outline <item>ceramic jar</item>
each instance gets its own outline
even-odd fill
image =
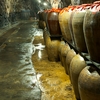
[[[98,63],[100,63],[100,4],[93,4],[92,7],[92,9],[87,11],[85,15],[84,20],[83,26],[84,34],[86,42],[87,48],[88,48],[88,52],[90,56],[90,59]]]
[[[74,5],[78,5],[86,3],[92,3],[97,0],[71,0],[71,4]]]
[[[78,86],[78,81],[79,75],[82,70],[82,69],[86,67],[86,63],[83,57],[81,57],[78,53],[76,56],[75,55],[71,61],[70,66],[70,76],[71,82],[73,86],[74,91],[75,93],[76,99],[80,99],[80,96]],[[84,98],[84,100],[85,100],[85,99]]]
[[[65,45],[65,41],[61,40],[60,44],[58,48],[58,51],[60,60],[61,62],[61,50],[64,45]]]
[[[39,20],[39,26],[41,29],[45,29],[46,25],[45,21],[44,20],[44,11],[40,11],[38,12]]]
[[[59,12],[62,10],[60,9],[50,9],[52,10],[48,12],[47,17],[47,21],[49,29],[50,35],[53,36],[61,36],[62,35],[59,23],[59,18],[58,20]]]
[[[76,46],[75,45],[75,41],[73,33],[72,22],[73,16],[75,12],[74,10],[75,10],[77,6],[73,6],[74,8],[72,12],[71,11],[70,16],[68,20],[68,25],[71,36],[72,42],[72,44],[75,48]]]
[[[70,50],[70,46],[66,43],[63,47],[62,45],[61,52],[61,62],[64,68],[65,68],[66,58],[66,56],[69,50]]]
[[[87,49],[85,40],[84,36],[83,27],[84,16],[86,12],[86,11],[87,6],[89,10],[89,7],[92,5],[90,4],[85,4],[83,5],[79,5],[81,6],[77,7],[76,11],[74,13],[72,21],[73,34],[74,36],[76,49],[80,52],[86,52],[87,54]]]
[[[60,44],[60,40],[58,39],[51,39],[50,35],[46,33],[45,34],[46,39],[45,37],[45,39],[46,49],[48,57],[48,60],[51,61],[57,61],[55,62],[59,61],[59,56],[58,49]]]
[[[70,6],[68,7],[67,7],[63,9],[62,10],[59,14],[59,22],[62,34],[64,39],[68,42],[72,43],[72,40],[71,35],[69,29],[68,20],[70,17],[71,11],[72,13],[73,8],[74,7]]]
[[[65,70],[68,75],[70,75],[70,70],[69,70],[70,68],[70,64],[72,59],[76,54],[76,52],[72,49],[70,49],[67,54],[66,56],[65,65]]]
[[[100,4],[100,1],[94,1],[93,4]]]
[[[82,100],[100,100],[100,69],[98,69],[93,65],[89,65],[85,67],[81,72],[79,76],[78,83],[79,91],[81,99]]]
[[[47,21],[47,16],[50,11],[51,10],[44,10],[44,12],[43,16],[46,26],[45,28],[49,31],[49,27]]]
[[[46,44],[47,40],[47,39],[50,35],[48,31],[48,30],[45,29],[43,32],[43,36],[45,47],[47,43]]]

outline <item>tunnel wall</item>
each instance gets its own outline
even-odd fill
[[[5,27],[7,25],[12,24],[16,22],[21,19],[29,19],[30,15],[30,11],[31,7],[30,5],[31,1],[30,3],[31,0],[0,0],[0,27]]]
[[[38,17],[37,12],[42,9],[46,9],[45,8],[45,7],[43,8],[43,3],[45,2],[49,4],[50,4],[49,7],[50,9],[50,5],[52,8],[53,2],[56,2],[60,4],[62,1],[63,6],[61,7],[67,7],[67,6],[76,4],[89,3],[97,0],[40,0],[42,2],[40,3],[39,4],[39,0],[4,0],[0,0],[0,27],[4,27],[10,24],[12,24],[20,20],[27,20],[31,18],[32,17]]]

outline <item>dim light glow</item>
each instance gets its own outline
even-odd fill
[[[47,3],[44,2],[43,5],[46,6],[47,6]]]
[[[37,2],[41,3],[41,1],[40,0]]]
[[[42,53],[40,49],[38,52],[38,56],[41,60],[42,56]]]
[[[84,58],[80,56],[80,60],[83,61],[84,61]]]

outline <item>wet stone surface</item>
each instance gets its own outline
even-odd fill
[[[72,85],[70,82],[69,76],[67,75],[66,74],[64,68],[61,64],[61,62],[52,62],[48,60],[48,56],[46,50],[43,37],[43,30],[38,28],[37,22],[33,21],[25,21],[25,22],[15,27],[13,31],[7,35],[2,36],[2,39],[0,39],[0,85],[0,100],[76,100],[75,97]]]
[[[36,23],[34,22],[26,22],[21,25],[20,26],[20,27],[15,29],[11,35],[7,36],[7,40],[6,38],[4,41],[0,41],[0,43],[2,42],[2,45],[0,47],[0,100],[41,100],[41,91],[38,85],[36,74],[36,73],[33,67],[34,66],[31,60],[31,58],[33,51],[32,41],[35,39],[33,38],[36,30],[34,27]]]

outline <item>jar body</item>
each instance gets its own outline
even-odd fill
[[[46,34],[46,40],[45,38],[46,45],[46,49],[48,57],[48,60],[51,61],[56,61],[56,62],[60,60],[59,58],[59,54],[58,49],[60,44],[60,40],[58,39],[52,39],[49,34],[44,33]]]
[[[83,30],[83,23],[85,12],[86,11],[76,11],[73,16],[72,23],[73,33],[75,41],[76,47],[79,52],[87,52],[87,49],[85,40]]]
[[[70,75],[70,65],[71,61],[76,54],[76,52],[72,49],[70,49],[67,54],[66,56],[65,65],[65,70],[68,75]]]
[[[70,64],[70,75],[71,83],[72,83],[75,94],[76,98],[79,99],[80,99],[80,96],[78,86],[78,81],[79,75],[82,70],[82,69],[86,67],[86,63],[84,59],[83,60],[83,56],[82,58],[78,53],[76,56],[74,56]]]
[[[59,47],[58,48],[58,52],[60,60],[60,62],[62,57],[61,54],[61,50],[64,45],[65,45],[65,41],[61,41]]]
[[[50,35],[55,36],[63,35],[62,34],[60,28],[58,17],[59,13],[57,12],[49,12],[47,16],[47,21],[49,29]]]
[[[49,30],[47,22],[47,17],[48,11],[44,11],[44,12],[43,16],[46,27],[46,29],[48,29]]]
[[[61,62],[64,68],[65,68],[66,64],[65,66],[66,62],[66,56],[69,50],[70,50],[70,46],[66,43],[63,47],[62,45],[61,52]]]
[[[68,24],[70,33],[71,34],[72,44],[75,48],[76,47],[75,40],[73,32],[72,23],[72,21],[75,11],[72,11],[68,20]]]
[[[97,72],[99,71],[95,69],[97,68],[90,66],[86,66],[81,72],[79,77],[78,84],[80,94],[81,100],[100,100],[100,72]]]
[[[98,12],[93,13],[92,11],[87,11],[85,15],[83,27],[84,33],[85,38],[88,51],[89,55],[90,55],[90,59],[96,62],[100,63],[100,11]]]
[[[65,11],[63,11],[63,12],[59,14],[59,22],[61,30],[63,37],[66,41],[71,43],[72,41],[71,35],[69,29],[68,20],[70,17],[71,12]]]
[[[43,15],[44,12],[42,11],[40,11],[38,12],[39,20],[43,21],[44,20]]]

